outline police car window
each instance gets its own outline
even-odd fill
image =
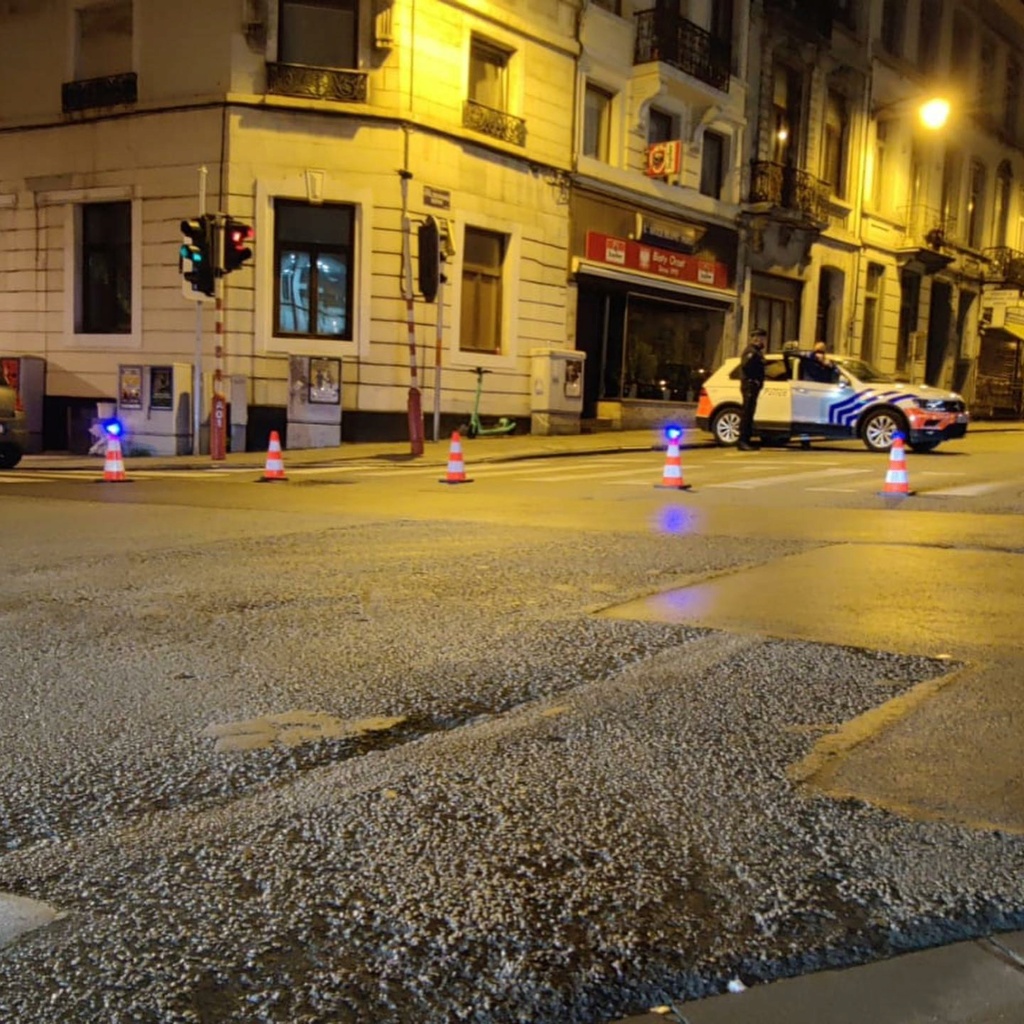
[[[785,359],[770,360],[770,359],[766,361],[765,370],[765,377],[766,381],[779,381],[789,379],[789,375],[787,363]]]

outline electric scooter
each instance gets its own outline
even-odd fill
[[[475,370],[477,377],[477,383],[474,407],[470,416],[469,424],[462,427],[462,431],[472,438],[479,436],[487,436],[513,433],[517,425],[516,421],[503,416],[494,424],[488,427],[483,427],[479,414],[479,409],[483,386],[483,374],[493,372],[477,366]]]

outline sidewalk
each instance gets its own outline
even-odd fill
[[[907,954],[861,967],[824,971],[707,999],[659,1008],[662,1012],[631,1017],[615,1024],[846,1024],[1019,1024],[1024,1020],[1024,933],[1019,932]]]
[[[461,437],[466,464],[510,461],[580,454],[606,454],[627,451],[664,450],[665,440],[662,430],[651,429],[550,436],[527,434],[475,438]],[[386,442],[351,442],[328,448],[284,450],[285,466],[327,466],[355,460],[379,459],[396,463],[406,462],[424,465],[445,465],[448,457],[450,436],[437,441],[425,440],[423,456],[412,456],[410,441]],[[125,456],[126,462],[136,469],[173,469],[264,468],[266,451],[229,453],[223,462],[213,462],[209,455],[155,456]],[[63,452],[24,456],[18,470],[102,469],[103,456],[68,455]],[[971,425],[969,433],[1024,433],[1024,421],[980,421]],[[711,434],[686,425],[682,430],[681,447],[687,449],[716,446]]]

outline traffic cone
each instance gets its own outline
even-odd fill
[[[105,454],[105,462],[103,480],[107,482],[127,482],[126,474],[122,457],[122,453],[119,439],[115,435],[108,438]]]
[[[284,468],[280,438],[277,431],[273,430],[270,434],[269,445],[262,482],[266,482],[286,479]]]
[[[654,486],[658,488],[682,490],[691,488],[683,480],[681,465],[680,446],[677,438],[671,438],[668,443],[667,453],[661,482]]]
[[[452,432],[447,468],[446,477],[438,482],[449,484],[472,483],[471,479],[467,478],[464,467],[460,435],[457,430]]]
[[[886,496],[906,496],[915,493],[909,489],[909,484],[903,435],[897,432],[893,437],[893,441],[890,451],[890,459],[882,494]]]

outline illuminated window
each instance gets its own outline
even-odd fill
[[[612,95],[589,82],[585,89],[584,108],[584,132],[582,152],[584,156],[592,157],[605,162],[609,162],[610,140],[610,126],[612,106]]]
[[[78,333],[93,334],[126,334],[131,332],[132,306],[132,256],[131,203],[125,201],[84,204],[78,208],[79,307],[76,328]]]
[[[474,37],[471,43],[468,98],[473,102],[497,111],[508,112],[508,68],[510,57],[509,52],[485,40]]]
[[[276,200],[275,208],[275,334],[350,339],[352,334],[354,208],[346,205],[313,205],[294,201]]]
[[[463,243],[462,286],[460,326],[460,347],[461,351],[497,353],[502,351],[503,293],[503,279],[507,240],[505,235],[467,226]]]
[[[355,69],[357,65],[358,43],[358,0],[280,0],[279,61],[283,63],[342,69]]]

